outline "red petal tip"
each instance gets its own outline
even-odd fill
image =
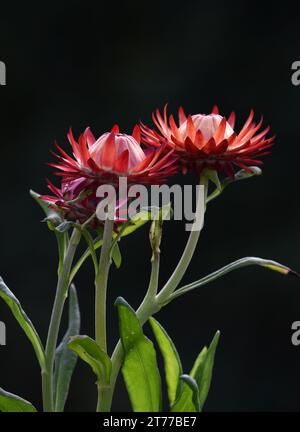
[[[119,126],[120,125],[116,124],[112,127],[111,132],[112,132],[116,134],[118,134],[120,130],[119,127]]]

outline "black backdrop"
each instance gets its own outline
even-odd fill
[[[299,58],[299,17],[292,6],[281,9],[273,2],[272,8],[251,2],[228,3],[195,1],[151,2],[86,2],[74,0],[70,2],[11,2],[1,5],[0,26],[0,59],[7,64],[7,85],[0,88],[1,160],[1,275],[20,300],[45,340],[55,288],[56,250],[54,237],[41,222],[41,211],[28,195],[29,188],[46,192],[44,178],[51,175],[51,169],[44,164],[53,157],[48,153],[55,139],[65,145],[67,128],[72,125],[77,134],[89,124],[97,136],[118,122],[123,130],[130,131],[139,118],[149,121],[151,111],[169,101],[171,111],[182,104],[188,112],[208,112],[216,102],[226,116],[233,108],[242,122],[252,106],[258,115],[263,114],[277,136],[273,154],[265,159],[263,176],[233,186],[209,207],[198,250],[185,280],[190,281],[240,257],[251,255],[275,259],[299,270],[300,213],[298,176],[300,156],[299,108],[300,88],[291,85],[291,63]],[[187,372],[203,344],[208,343],[218,328],[222,332],[213,382],[206,409],[210,411],[299,410],[300,348],[291,345],[291,323],[300,318],[300,286],[298,280],[255,268],[247,268],[231,274],[173,303],[159,314],[159,318],[174,339]],[[7,347],[0,347],[0,386],[28,399],[41,409],[39,370],[29,344],[5,306],[0,303],[0,318],[7,325]],[[113,300],[121,294],[134,306],[138,305],[146,289],[150,254],[147,227],[122,242],[123,264],[119,271],[112,270],[109,297],[109,331],[112,342],[117,339],[117,323]],[[67,410],[94,410],[96,397],[95,378],[81,361],[76,368]],[[180,221],[166,224],[162,248],[162,282],[167,279],[182,251],[186,235]],[[82,333],[93,334],[93,300],[92,267],[87,264],[77,280],[83,319]],[[127,410],[130,406],[121,380],[114,402],[114,410]]]

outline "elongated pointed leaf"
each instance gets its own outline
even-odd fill
[[[55,227],[63,222],[63,219],[59,213],[52,208],[49,207],[49,205],[53,205],[53,203],[48,203],[41,199],[40,200],[41,195],[36,192],[32,190],[30,190],[30,194],[31,196],[37,203],[43,211],[46,217],[45,221],[49,224],[48,225],[49,229],[54,230]]]
[[[141,325],[134,311],[125,300],[119,297],[115,303],[118,308],[121,339],[125,355],[122,371],[125,382],[134,412],[159,412],[161,409],[161,381],[156,359],[156,353],[152,343],[143,333]]]
[[[131,234],[138,229],[148,222],[150,220],[148,211],[142,211],[137,214],[131,219],[124,223],[124,225],[121,225],[119,229],[120,231],[120,236],[123,237]]]
[[[47,217],[53,213],[56,213],[53,209],[49,208],[49,206],[45,201],[40,199],[41,195],[38,193],[32,190],[30,190],[30,194],[32,198],[36,201],[39,206],[41,207]]]
[[[196,360],[190,373],[191,377],[195,377],[200,369],[200,368],[205,361],[207,353],[207,347],[205,346],[201,351],[198,356]]]
[[[217,346],[219,340],[220,332],[217,331],[208,349],[204,347],[198,356],[190,373],[188,376],[193,380],[188,382],[186,378],[182,390],[177,399],[171,408],[171,412],[181,412],[183,411],[190,412],[202,410],[208,395],[211,383],[214,363],[214,359]],[[193,385],[194,381],[197,385],[197,388]]]
[[[95,243],[94,245],[94,240],[89,232],[86,228],[81,228],[82,233],[88,245],[89,251],[92,258],[93,263],[94,267],[95,275],[96,277],[98,270],[98,266],[99,266],[97,257],[96,252]]]
[[[5,412],[37,412],[36,408],[29,402],[16,395],[13,394],[5,391],[1,388],[0,389],[0,411]]]
[[[121,252],[117,241],[112,248],[111,252],[111,256],[113,260],[116,267],[119,268],[120,268],[122,261],[122,259]]]
[[[78,336],[72,337],[68,345],[69,349],[77,353],[80,358],[84,361],[90,365],[93,371],[97,377],[99,384],[104,385],[108,385],[110,381],[111,365],[111,361],[109,357],[98,345],[95,341],[88,336]]]
[[[218,182],[217,178],[210,177],[210,180],[216,184],[216,189],[209,195],[207,199],[207,203],[212,200],[219,196],[228,185],[234,182],[239,181],[250,178],[254,176],[258,176],[262,174],[262,172],[260,168],[256,166],[252,166],[250,167],[249,167],[251,171],[250,172],[243,169],[239,171],[235,174],[233,178],[229,177],[225,178],[222,182],[216,183]]]
[[[177,398],[175,402],[171,407],[171,412],[197,412],[201,411],[200,403],[199,398],[199,389],[197,384],[193,377],[186,375],[181,375],[180,379],[183,381],[183,384],[181,392]]]
[[[41,195],[37,193],[30,189],[30,194],[32,198],[36,201],[43,211],[46,216],[45,221],[47,222],[48,228],[54,232],[56,237],[58,247],[59,257],[58,274],[60,274],[61,269],[68,242],[68,234],[67,230],[60,230],[59,226],[60,227],[64,226],[65,222],[59,213],[54,210],[44,201],[40,199]]]
[[[182,391],[175,403],[171,408],[171,412],[180,412],[184,411],[189,412],[200,410],[202,410],[208,395],[211,383],[212,377],[215,353],[217,345],[219,340],[220,332],[217,332],[214,337],[213,340],[208,349],[204,347],[198,356],[189,375],[197,384],[199,403],[197,401],[196,388],[189,384],[186,379]]]
[[[182,367],[179,355],[173,342],[165,330],[158,321],[151,317],[149,320],[157,342],[163,355],[165,368],[166,380],[168,388],[168,393],[171,410],[173,412],[196,412],[200,410],[199,393],[198,385],[197,384],[193,377],[182,373]]]
[[[158,321],[151,317],[149,320],[150,323],[157,342],[161,351],[164,360],[164,364],[166,379],[168,390],[168,396],[170,405],[172,405],[180,394],[182,386],[182,381],[180,378],[183,372],[181,363],[179,355],[173,342],[165,330]]]
[[[74,227],[75,223],[71,221],[63,220],[59,225],[55,227],[55,230],[60,234],[68,232],[70,229]]]
[[[200,404],[203,409],[204,405],[208,395],[211,383],[214,363],[215,354],[219,339],[220,335],[220,331],[217,331],[210,345],[207,350],[203,349],[198,357],[191,372],[191,376],[194,378],[198,385],[199,389],[199,394]]]
[[[129,235],[141,227],[148,222],[152,220],[157,219],[165,220],[170,218],[172,214],[171,203],[160,207],[151,206],[153,207],[144,207],[130,219],[119,226],[118,231],[118,236],[123,237]]]
[[[296,272],[289,268],[275,261],[254,257],[245,257],[233,262],[210,274],[204,277],[177,290],[171,295],[170,299],[176,298],[188,292],[215,280],[234,270],[252,265],[257,265],[280,273],[284,275],[294,275],[300,277]]]
[[[42,370],[44,369],[45,359],[44,353],[44,349],[38,334],[34,327],[32,323],[24,311],[19,301],[6,285],[0,276],[0,297],[3,299],[10,309],[12,313],[30,341],[33,347],[37,357],[39,363]]]
[[[200,408],[199,389],[196,380],[192,377],[189,375],[185,374],[181,376],[181,378],[189,388],[192,392],[192,401],[195,408],[196,412],[200,412],[201,408]]]
[[[66,400],[68,395],[71,378],[77,362],[77,354],[73,351],[69,350],[68,345],[71,337],[77,335],[80,331],[80,313],[77,295],[75,286],[71,285],[69,292],[69,323],[67,331],[61,343],[56,350],[55,363],[55,375],[54,379],[55,397],[55,411],[63,413]]]
[[[74,279],[77,273],[81,267],[90,255],[94,255],[95,252],[98,249],[102,246],[103,240],[102,242],[102,237],[98,237],[93,241],[93,245],[90,245],[87,249],[78,260],[75,265],[74,265],[70,274],[70,281],[71,283]],[[93,261],[95,267],[96,262],[95,261],[95,256],[94,256]],[[92,254],[91,248],[93,248],[93,252]],[[97,262],[97,266],[98,268],[98,264]]]

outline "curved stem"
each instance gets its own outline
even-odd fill
[[[77,228],[74,228],[63,262],[58,281],[55,299],[52,312],[45,353],[45,370],[42,371],[43,403],[45,413],[54,411],[53,400],[53,372],[55,356],[55,352],[57,345],[57,341],[64,305],[67,295],[69,284],[69,275],[73,260],[81,234]]]
[[[148,289],[145,297],[140,307],[141,308],[143,304],[147,304],[146,303],[155,301],[155,298],[157,293],[159,276],[160,260],[160,254],[156,254],[152,256],[151,265],[151,274]]]
[[[190,263],[195,251],[203,225],[203,222],[201,226],[191,230],[186,246],[179,262],[176,268],[170,278],[157,296],[157,299],[160,304],[164,304],[177,287],[182,279]],[[204,186],[204,197],[200,190],[198,194],[197,201],[196,210],[198,217],[204,218],[206,203],[207,190],[208,186],[208,178],[204,176],[200,178],[200,186]]]

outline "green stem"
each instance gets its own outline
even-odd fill
[[[67,297],[69,282],[69,275],[73,260],[81,234],[77,228],[74,228],[63,262],[58,281],[55,299],[53,307],[47,340],[45,354],[45,368],[42,372],[43,404],[45,412],[51,412],[54,410],[53,389],[53,374],[56,346],[57,348],[57,340],[65,301]]]
[[[170,278],[157,296],[157,300],[159,304],[163,304],[167,301],[169,297],[174,291],[178,286],[184,275],[190,263],[195,251],[198,242],[202,227],[198,228],[200,229],[191,230],[186,246],[179,262],[176,268]],[[200,186],[204,186],[204,202],[201,201],[203,196],[199,190],[196,207],[196,213],[201,212],[204,219],[204,217],[208,185],[208,178],[204,176],[200,178]]]
[[[158,253],[153,255],[151,262],[151,274],[148,289],[145,297],[140,307],[142,307],[142,304],[146,304],[155,302],[155,298],[157,293],[159,276],[160,260],[160,253],[159,255]]]
[[[107,218],[105,222],[104,232],[98,271],[95,280],[95,335],[96,341],[103,351],[107,352],[106,331],[106,298],[108,277],[111,260],[110,251],[111,251],[112,237],[114,221]]]
[[[103,351],[107,352],[106,322],[106,304],[107,286],[109,270],[111,262],[111,249],[113,232],[114,220],[113,218],[107,217],[104,227],[103,241],[100,258],[98,271],[95,278],[95,338],[97,343]],[[102,412],[107,410],[106,395],[110,390],[106,387],[104,388],[98,385],[98,395],[97,412]]]
[[[98,397],[97,408],[97,412],[109,412],[110,410],[110,386],[102,386],[98,384],[97,388],[98,390]]]

